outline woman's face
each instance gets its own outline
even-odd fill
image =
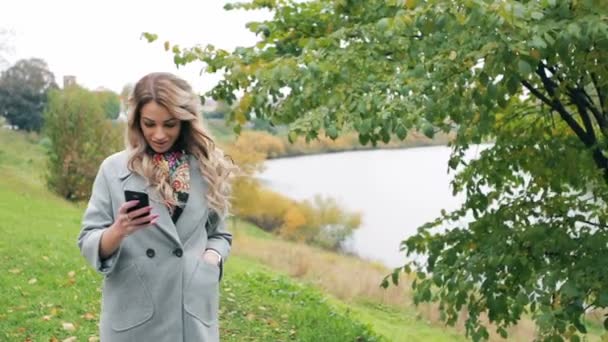
[[[147,144],[157,153],[163,153],[167,151],[172,147],[179,137],[181,126],[181,121],[173,116],[164,106],[160,105],[154,101],[146,103],[141,109],[140,114],[140,126]]]

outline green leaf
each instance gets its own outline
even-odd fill
[[[587,330],[584,324],[583,325],[579,319],[577,319],[572,322],[573,324],[577,329],[579,331],[584,334],[588,333],[587,332]]]
[[[400,140],[404,140],[405,139],[407,135],[407,131],[403,124],[399,124],[396,129],[396,132],[397,136]]]
[[[327,136],[334,140],[338,137],[338,132],[336,127],[333,124],[326,128],[326,132]]]
[[[298,135],[295,131],[289,131],[288,136],[288,140],[290,143],[294,143],[297,139]]]
[[[507,332],[503,327],[499,327],[497,330],[498,333],[501,337],[506,339],[508,337],[508,333]]]
[[[153,42],[158,39],[158,35],[156,34],[145,32],[143,32],[142,35],[142,37],[146,39],[149,43]]]
[[[508,78],[506,86],[508,91],[511,96],[515,95],[518,92],[520,84],[520,80],[518,76],[512,75],[512,76]]]
[[[233,128],[233,132],[238,135],[240,135],[241,131],[241,126],[240,124],[236,124]]]
[[[435,133],[434,128],[433,126],[429,124],[425,124],[422,130],[424,135],[429,138],[431,139],[433,138]]]
[[[534,11],[531,13],[531,17],[534,19],[539,20],[543,18],[543,14],[542,12]]]
[[[361,123],[360,127],[359,128],[359,133],[363,135],[367,135],[371,130],[372,120],[370,119],[364,119]]]
[[[520,59],[518,62],[518,66],[519,74],[524,78],[528,77],[527,76],[533,72],[532,68],[528,62],[524,60]]]
[[[388,277],[384,277],[380,285],[380,287],[384,288],[384,289],[388,288],[388,287],[390,284],[388,280]]]
[[[395,270],[394,270],[391,275],[392,280],[393,284],[397,286],[399,282],[399,276],[400,270],[399,268]]]

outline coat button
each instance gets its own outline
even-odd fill
[[[150,248],[146,250],[146,254],[149,258],[153,258],[155,255],[155,250]]]
[[[173,252],[174,255],[178,257],[182,257],[183,253],[183,250],[180,248],[176,248]]]

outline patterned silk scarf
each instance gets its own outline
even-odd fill
[[[190,172],[188,162],[188,155],[182,150],[176,150],[163,153],[155,153],[152,158],[153,165],[160,169],[173,189],[173,201],[179,204],[175,206],[170,203],[165,203],[171,215],[173,222],[176,222],[181,214],[189,196],[190,186]]]

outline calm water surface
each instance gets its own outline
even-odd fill
[[[355,233],[348,245],[350,249],[363,258],[379,261],[390,267],[402,265],[404,261],[404,255],[399,252],[399,244],[405,238],[415,233],[417,227],[439,216],[441,209],[456,209],[464,199],[463,195],[452,196],[450,186],[453,174],[447,174],[447,163],[450,153],[449,147],[440,146],[397,150],[381,150],[330,154],[271,160],[266,162],[266,169],[259,176],[269,187],[294,199],[311,199],[317,194],[334,197],[346,209],[363,212],[362,225]],[[468,156],[475,157],[481,149],[473,147]]]

